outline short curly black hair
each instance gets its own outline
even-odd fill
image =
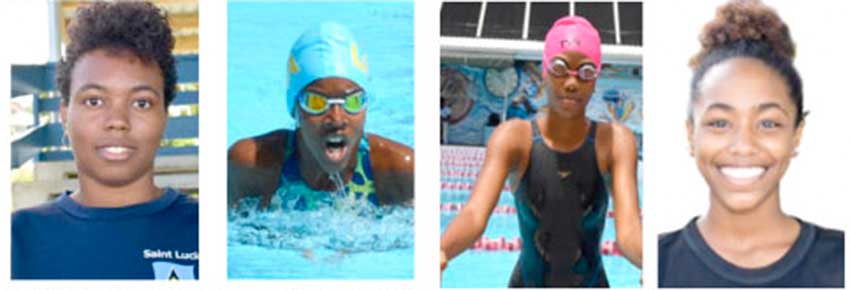
[[[97,2],[84,5],[79,7],[76,12],[76,16],[68,28],[68,35],[70,40],[66,48],[64,59],[59,61],[56,72],[56,81],[62,97],[63,104],[67,104],[70,98],[70,89],[71,77],[75,64],[83,55],[94,50],[103,48],[107,49],[128,50],[147,63],[156,63],[160,68],[164,81],[164,95],[166,108],[174,98],[176,93],[177,74],[175,64],[175,59],[172,53],[175,41],[165,13],[151,3],[145,2],[120,2]]]

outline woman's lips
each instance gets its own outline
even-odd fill
[[[113,145],[103,146],[97,147],[97,154],[103,159],[109,161],[124,161],[129,159],[131,155],[135,152],[135,149],[130,147],[125,146]]]
[[[557,98],[557,99],[562,106],[579,107],[582,103],[580,99],[576,97],[567,96],[565,97],[561,97]]]

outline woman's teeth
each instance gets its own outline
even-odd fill
[[[721,167],[720,170],[723,175],[733,178],[740,179],[748,179],[757,177],[761,175],[765,172],[766,168],[764,167]]]
[[[125,147],[111,146],[109,147],[105,147],[104,149],[107,153],[116,154],[121,154],[125,153],[129,151],[129,149]]]
[[[133,149],[131,148],[120,146],[109,146],[105,147],[98,148],[98,152],[102,158],[112,161],[123,161],[128,159],[133,151]]]

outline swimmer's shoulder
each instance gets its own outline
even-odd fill
[[[487,148],[488,152],[492,151],[501,154],[508,154],[513,156],[528,155],[531,151],[533,135],[532,124],[536,119],[530,120],[526,120],[515,118],[506,121],[496,127],[487,143]]]
[[[381,204],[393,204],[406,203],[410,202],[413,198],[414,162],[414,150],[408,146],[390,139],[374,134],[366,134],[369,143],[370,153],[370,163],[375,181],[376,190]]]
[[[414,152],[412,148],[406,145],[376,134],[366,134],[369,145],[370,156],[372,163],[372,167],[376,169],[401,170],[407,169],[412,170],[414,162]]]
[[[249,167],[270,167],[279,166],[283,160],[284,152],[291,130],[287,129],[280,129],[260,135],[242,139],[233,144],[228,151],[228,160],[239,165]]]
[[[637,157],[637,141],[631,129],[623,124],[616,122],[597,122],[596,135],[596,141],[597,155],[601,160],[605,172],[609,171],[612,161],[616,162],[621,159],[630,162]]]
[[[596,135],[598,140],[603,140],[610,141],[611,144],[617,144],[623,142],[634,143],[634,134],[630,128],[621,123],[615,122],[606,122],[596,121],[597,125],[596,131],[597,129]]]

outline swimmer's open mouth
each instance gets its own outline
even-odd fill
[[[348,150],[347,141],[345,137],[341,136],[330,136],[325,139],[325,151],[326,155],[330,161],[337,162],[341,161],[346,155]]]

